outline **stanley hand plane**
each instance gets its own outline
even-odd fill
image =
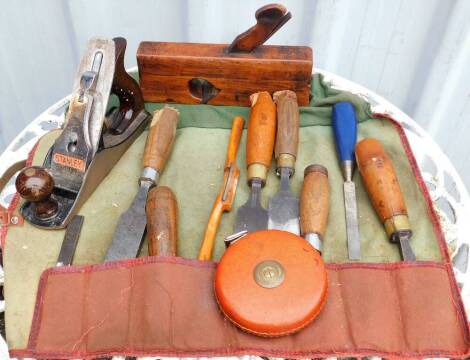
[[[16,187],[21,196],[26,200],[21,209],[23,217],[32,224],[44,228],[64,228],[126,150],[140,134],[148,123],[149,115],[145,109],[141,91],[137,82],[124,69],[124,55],[127,41],[123,38],[108,39],[93,38],[89,42],[80,63],[79,69],[75,79],[69,107],[65,117],[65,125],[63,131],[49,150],[42,167],[29,167],[22,170],[16,179]],[[120,104],[109,109],[111,93],[116,95]]]

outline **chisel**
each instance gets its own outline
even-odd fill
[[[71,265],[72,263],[80,235],[82,225],[84,221],[84,217],[80,215],[75,215],[72,219],[67,226],[62,244],[56,266],[64,266]]]
[[[268,207],[269,218],[268,223],[268,228],[288,231],[298,235],[300,234],[299,214],[299,199],[291,191],[289,182],[295,171],[295,163],[297,155],[299,130],[299,113],[296,94],[293,91],[287,90],[275,92],[273,98],[277,106],[277,130],[275,148],[275,156],[277,167],[276,171],[278,176],[280,176],[280,189],[276,195],[271,198]]]
[[[304,175],[304,180],[301,191],[300,202],[300,220],[302,235],[311,245],[321,253],[322,251],[322,242],[327,223],[329,210],[329,186],[327,169],[321,165],[314,164],[305,168]]]
[[[359,260],[361,257],[361,250],[356,199],[355,185],[352,179],[355,166],[355,162],[354,149],[356,144],[357,134],[357,122],[354,108],[352,104],[348,102],[339,102],[334,105],[332,111],[332,122],[337,152],[339,158],[344,181],[343,186],[345,210],[347,238],[349,260]]]
[[[204,261],[210,261],[212,257],[214,242],[217,231],[223,212],[230,211],[235,197],[240,172],[236,160],[239,145],[243,130],[244,120],[241,116],[237,116],[233,119],[232,128],[227,149],[224,170],[224,182],[214,202],[212,209],[206,228],[204,236],[199,252],[198,259]]]
[[[248,126],[246,152],[247,171],[248,183],[251,188],[251,195],[245,204],[238,209],[235,225],[235,233],[239,233],[243,231],[251,231],[267,229],[268,223],[268,211],[262,207],[260,201],[260,190],[265,184],[268,170],[271,164],[275,138],[276,126],[276,107],[269,93],[264,91],[250,95],[252,107]]]
[[[144,236],[147,223],[145,209],[147,197],[150,188],[158,183],[159,177],[170,154],[175,135],[179,112],[175,109],[168,106],[155,112],[149,131],[144,149],[143,164],[143,169],[139,182],[140,186],[137,194],[128,210],[121,215],[110,246],[105,257],[105,261],[109,261],[137,257]]]
[[[416,257],[409,243],[412,233],[409,221],[406,207],[393,164],[379,141],[375,139],[369,138],[359,142],[356,147],[356,154],[359,170],[362,176],[364,184],[372,204],[385,228],[387,235],[392,243],[398,243],[403,261],[415,261]]]
[[[176,256],[177,252],[177,210],[178,210],[176,197],[170,188],[165,186],[159,186],[151,189],[148,195],[146,207],[147,221],[148,252],[150,256]]]

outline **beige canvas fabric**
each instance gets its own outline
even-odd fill
[[[358,97],[331,89],[316,75],[313,84],[313,99],[310,107],[301,108],[301,128],[296,172],[291,182],[294,193],[298,194],[302,185],[304,167],[313,163],[323,164],[328,169],[331,193],[330,200],[329,221],[324,239],[323,256],[326,262],[343,263],[348,262],[341,174],[336,155],[330,121],[332,103],[347,100],[355,103],[359,122],[358,133],[359,140],[366,137],[374,137],[381,141],[394,163],[407,206],[414,234],[411,244],[419,260],[441,260],[441,255],[425,201],[414,175],[397,130],[389,120],[372,119],[368,105]],[[180,112],[180,121],[172,154],[160,180],[160,185],[166,185],[172,188],[178,200],[179,232],[178,256],[195,259],[202,238],[212,205],[221,185],[226,151],[233,116],[242,115],[248,120],[249,108],[176,105]],[[13,227],[8,230],[4,255],[7,341],[11,348],[22,348],[26,346],[33,312],[38,281],[43,270],[55,265],[64,233],[60,230],[53,231],[41,230],[27,223],[20,227]],[[137,182],[141,169],[141,161],[146,135],[145,131],[128,150],[80,210],[85,219],[73,264],[92,264],[102,262],[113,235],[119,215],[128,208],[138,188]],[[382,226],[370,204],[357,171],[354,177],[356,185],[363,261],[376,263],[401,261],[397,246],[388,242]],[[215,243],[214,260],[218,259],[224,251],[223,238],[232,232],[237,208],[247,200],[250,191],[246,183],[245,144],[246,130],[243,135],[238,156],[238,164],[242,170],[232,212],[223,215]],[[265,207],[269,198],[278,190],[279,182],[272,165],[266,186],[262,192],[262,203]],[[58,132],[53,132],[42,139],[34,156],[34,164],[40,165]],[[146,104],[150,111],[163,105]],[[145,256],[147,252],[145,242],[140,256]]]

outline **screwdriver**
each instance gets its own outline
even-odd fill
[[[361,257],[361,247],[359,233],[355,185],[352,179],[355,167],[355,162],[354,149],[356,145],[357,133],[357,122],[354,108],[352,104],[348,102],[339,102],[334,105],[332,111],[332,124],[334,133],[337,152],[339,158],[344,181],[343,186],[345,210],[348,251],[349,260],[359,260]]]
[[[385,228],[387,235],[392,243],[398,243],[403,261],[415,261],[416,257],[409,243],[412,233],[404,200],[392,162],[383,148],[380,142],[375,139],[369,138],[359,142],[356,147],[356,156],[359,170],[361,174],[368,194],[373,206]]]

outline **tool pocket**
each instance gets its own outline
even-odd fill
[[[118,354],[133,356],[228,356],[247,354],[261,354],[265,356],[286,357],[363,356],[373,354],[389,357],[447,356],[460,357],[468,353],[468,329],[455,282],[449,282],[450,267],[444,264],[430,263],[374,265],[328,265],[329,293],[324,308],[318,317],[301,331],[293,335],[274,338],[264,338],[246,333],[236,327],[221,314],[213,294],[215,263],[164,257],[147,257],[139,259],[88,266],[61,268],[52,268],[44,273],[40,281],[35,314],[27,349],[14,351],[15,356],[51,357],[60,355],[66,358]]]

